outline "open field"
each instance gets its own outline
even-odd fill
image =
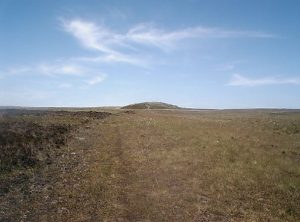
[[[216,111],[156,110],[107,110],[102,112],[27,111],[15,111],[0,115],[1,145],[0,204],[0,221],[228,221],[300,221],[300,112],[279,110],[230,110]]]

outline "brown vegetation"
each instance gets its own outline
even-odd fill
[[[45,122],[76,123],[76,131],[71,131],[70,136],[65,145],[61,146],[51,164],[33,168],[36,170],[21,169],[1,174],[0,217],[4,221],[176,221],[298,221],[300,217],[300,143],[300,113],[272,111],[195,111],[173,110],[149,111],[137,110],[133,112],[122,112],[104,119],[94,119],[83,125],[80,118],[70,118],[54,115]],[[45,121],[41,119],[36,120],[40,126]]]
[[[7,170],[19,166],[32,166],[38,163],[38,161],[42,161],[51,162],[51,157],[56,153],[55,149],[59,148],[66,143],[67,136],[74,127],[80,124],[85,123],[91,118],[94,119],[101,119],[109,115],[108,113],[90,112],[76,112],[56,111],[58,112],[44,111],[16,110],[4,110],[2,113],[2,117],[0,120],[0,145],[1,149],[0,156],[0,170]],[[52,121],[56,119],[57,121]]]

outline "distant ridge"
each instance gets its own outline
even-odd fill
[[[161,102],[143,102],[141,103],[131,104],[120,108],[123,109],[179,109],[181,108],[175,105],[170,104]]]

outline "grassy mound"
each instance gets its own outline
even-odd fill
[[[122,109],[179,109],[180,107],[170,104],[159,102],[142,102],[144,103],[140,103],[132,104],[122,107]]]

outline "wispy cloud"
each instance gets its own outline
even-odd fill
[[[81,57],[73,58],[74,61],[87,62],[91,62],[100,63],[104,62],[105,63],[114,63],[118,62],[121,63],[125,63],[139,66],[146,67],[148,64],[149,63],[144,60],[140,59],[139,58],[128,55],[118,54],[106,54],[108,55],[103,55],[91,57]]]
[[[11,67],[8,69],[2,72],[10,75],[27,74],[38,74],[54,76],[55,75],[82,75],[86,73],[87,71],[85,68],[79,65],[71,64],[65,63],[67,64],[56,63],[52,64],[48,64],[42,63],[44,64],[39,64],[31,66]]]
[[[139,45],[154,47],[164,51],[169,51],[176,48],[178,42],[186,39],[197,38],[272,38],[276,36],[265,32],[228,30],[219,28],[203,27],[199,26],[195,27],[191,27],[170,31],[155,27],[152,23],[146,23],[138,24],[130,28],[126,31],[122,33],[118,33],[102,25],[80,19],[75,19],[71,20],[63,20],[62,25],[65,31],[69,33],[79,41],[81,45],[88,49],[94,50],[99,52],[103,55],[95,57],[94,61],[105,62],[123,62],[138,65],[143,61],[136,58],[140,57],[134,53],[143,49]]]
[[[63,21],[63,29],[72,35],[79,41],[81,45],[88,49],[91,49],[99,52],[102,54],[95,57],[91,57],[79,58],[80,60],[94,62],[102,62],[113,63],[115,62],[126,63],[134,65],[144,65],[145,62],[132,55],[127,53],[123,53],[119,48],[133,49],[133,47],[126,43],[126,36],[119,34],[113,32],[107,28],[103,26],[97,25],[91,22],[80,20]]]
[[[86,73],[86,69],[78,65],[70,64],[50,64],[52,65],[46,64],[42,64],[33,68],[33,70],[39,73],[47,75],[82,75]]]
[[[148,50],[149,46],[159,52],[169,52],[178,47],[178,42],[194,38],[202,39],[221,38],[272,38],[277,36],[263,32],[251,31],[230,30],[218,28],[197,26],[180,29],[170,30],[159,28],[151,23],[143,23],[135,25],[122,32],[117,32],[105,26],[93,22],[80,19],[74,19],[70,20],[60,20],[64,31],[72,35],[85,48],[96,52],[94,56],[85,56],[66,59],[52,62],[26,66],[12,67],[6,70],[2,70],[2,77],[6,75],[31,74],[35,75],[58,76],[72,76],[80,78],[85,84],[92,85],[98,84],[104,80],[106,76],[99,69],[99,63],[123,63],[143,67],[151,67],[152,57],[152,50]],[[230,84],[233,85],[246,84],[251,85],[263,84],[258,80],[253,80],[237,75],[233,79]],[[276,79],[264,79],[264,82],[278,84]],[[222,67],[227,70],[234,70],[234,64]],[[66,84],[62,84],[58,87],[65,88],[71,87]]]
[[[287,84],[300,85],[300,78],[282,78],[274,77],[254,78],[250,78],[243,76],[239,74],[234,74],[228,85],[235,86],[253,86],[272,85],[282,85]]]
[[[70,33],[79,40],[81,44],[87,48],[96,50],[107,53],[115,53],[115,51],[111,49],[110,44],[110,42],[112,42],[116,41],[117,36],[115,34],[108,30],[104,27],[98,26],[94,23],[81,20],[72,20],[70,21],[63,21],[63,26],[65,30],[66,31]]]
[[[106,76],[107,75],[100,75],[102,76],[98,76],[89,80],[85,81],[90,85],[95,85],[99,83],[103,82]]]
[[[250,31],[239,31],[227,30],[218,28],[204,27],[199,26],[195,27],[191,27],[183,29],[172,31],[168,31],[161,29],[156,28],[151,25],[147,24],[139,24],[128,31],[125,35],[124,39],[142,44],[146,44],[154,46],[163,49],[169,49],[173,47],[176,42],[186,39],[195,38],[272,38],[276,36],[266,33],[262,32]]]
[[[52,77],[64,77],[63,79],[68,76],[77,78],[83,82],[89,85],[93,85],[103,81],[105,79],[106,75],[99,71],[99,68],[79,63],[77,64],[66,63],[60,62],[53,63],[47,64],[44,63],[31,66],[14,67],[10,68],[2,72],[6,74],[0,77],[4,78],[9,75],[42,75]],[[58,88],[69,88],[73,86],[68,83],[62,83],[58,85]],[[86,80],[87,78],[91,78],[90,80]]]

